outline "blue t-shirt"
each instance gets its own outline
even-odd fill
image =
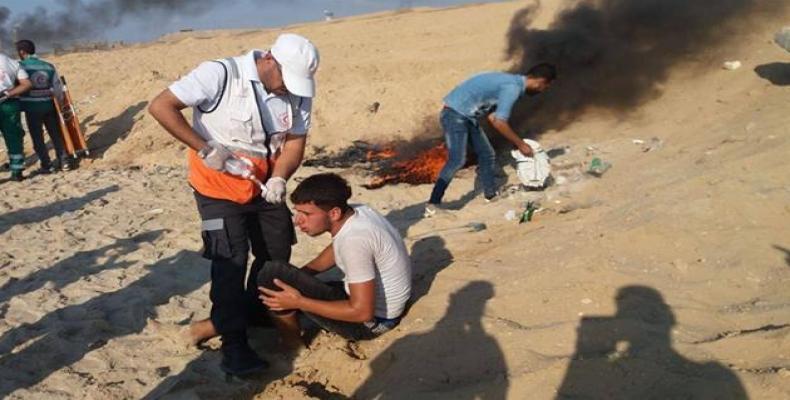
[[[522,75],[499,72],[485,72],[473,76],[454,88],[443,100],[446,106],[470,118],[479,118],[487,115],[494,111],[494,116],[498,119],[507,121],[510,116],[512,107],[525,90],[525,83]]]

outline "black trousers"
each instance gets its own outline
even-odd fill
[[[343,282],[324,282],[312,275],[286,262],[278,261],[268,261],[258,275],[257,281],[258,285],[272,290],[282,290],[272,282],[275,278],[295,288],[305,297],[319,300],[332,301],[345,300],[349,298],[345,291]],[[356,340],[364,340],[371,339],[377,336],[369,327],[362,323],[357,323],[335,320],[310,313],[304,311],[304,315],[311,319],[323,329],[334,332],[347,339]]]
[[[267,260],[274,260],[288,262],[291,255],[291,247],[295,242],[295,233],[290,211],[284,203],[277,205],[267,203],[259,197],[244,205],[225,200],[209,198],[195,191],[195,197],[202,220],[203,257],[211,260],[211,283],[210,296],[212,306],[210,318],[218,332],[222,336],[224,345],[246,340],[246,329],[250,324],[259,323],[268,318],[267,310],[258,298],[256,278]],[[250,250],[254,258],[248,275],[247,268]]]
[[[63,162],[66,156],[64,150],[64,146],[59,121],[56,110],[53,108],[52,110],[40,112],[41,111],[25,111],[25,117],[28,128],[33,144],[34,150],[40,161],[42,167],[47,167],[51,166],[51,161],[43,134],[43,127],[45,126],[56,153],[57,159]]]

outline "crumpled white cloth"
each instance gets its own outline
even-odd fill
[[[528,188],[542,188],[546,185],[547,180],[551,173],[551,167],[548,155],[538,142],[528,139],[523,139],[533,150],[533,157],[526,157],[520,151],[516,150],[511,151],[511,155],[516,161],[516,169],[518,177],[524,186]]]

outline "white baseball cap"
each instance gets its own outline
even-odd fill
[[[317,50],[313,44],[307,39],[299,35],[291,33],[280,34],[271,49],[271,53],[275,60],[280,64],[284,83],[288,91],[298,96],[307,97],[313,97],[315,93],[315,85],[314,76],[319,64],[319,55]]]

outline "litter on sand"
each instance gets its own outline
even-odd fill
[[[516,162],[517,175],[522,184],[527,188],[532,189],[540,189],[544,188],[551,173],[551,167],[548,155],[538,142],[528,139],[524,139],[524,142],[528,144],[533,150],[533,157],[524,156],[520,151],[516,150],[511,151],[512,156]]]
[[[612,166],[611,163],[604,161],[598,157],[594,157],[591,161],[587,170],[587,173],[594,176],[599,177],[601,176]]]
[[[525,204],[525,210],[523,211],[519,220],[519,224],[531,221],[534,213],[538,208],[537,204],[532,201],[530,201]]]
[[[742,65],[743,64],[739,61],[736,60],[732,61],[725,61],[722,65],[724,69],[733,71],[739,69]]]

